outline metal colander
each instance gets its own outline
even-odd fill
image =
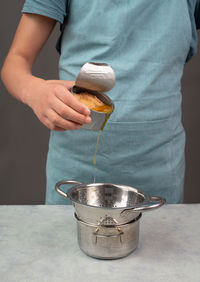
[[[85,205],[96,207],[111,208],[129,208],[137,206],[146,203],[149,198],[144,192],[138,190],[138,189],[127,186],[105,183],[95,183],[91,184],[84,185],[86,184],[79,185],[68,190],[67,194],[72,201],[80,204]]]
[[[66,198],[71,200],[74,206],[77,215],[79,219],[87,223],[98,224],[103,221],[107,218],[111,218],[107,221],[107,225],[111,225],[113,221],[117,223],[117,225],[124,224],[129,222],[136,218],[142,211],[148,210],[160,207],[165,203],[165,199],[155,196],[151,197],[143,191],[136,188],[131,187],[123,185],[119,185],[108,183],[101,183],[83,184],[79,182],[71,180],[64,180],[57,183],[55,187],[56,191],[62,196]],[[60,185],[65,185],[68,184],[73,184],[75,185],[66,192],[60,189]]]

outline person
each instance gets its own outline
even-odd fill
[[[54,186],[56,182],[62,179],[71,179],[86,183],[92,183],[94,178],[93,157],[96,144],[97,132],[81,129],[82,125],[91,122],[90,110],[74,98],[70,91],[76,77],[82,65],[87,62],[107,63],[113,68],[116,74],[116,85],[108,94],[115,104],[115,109],[107,123],[100,138],[100,142],[97,155],[97,169],[96,181],[129,185],[144,190],[150,194],[165,197],[168,203],[179,203],[183,201],[183,189],[185,162],[184,158],[185,134],[181,121],[181,79],[185,63],[189,61],[196,51],[197,47],[197,30],[200,26],[200,0],[165,1],[155,0],[151,1],[143,0],[128,1],[110,0],[93,0],[89,1],[75,0],[26,0],[22,11],[23,13],[17,31],[1,72],[2,79],[9,92],[16,98],[31,107],[40,121],[51,130],[47,163],[47,181],[46,204],[64,204],[69,203],[55,192]],[[32,67],[39,53],[52,31],[57,21],[64,25],[61,42],[61,53],[59,63],[59,80],[46,80],[32,75]]]

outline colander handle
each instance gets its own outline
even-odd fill
[[[166,200],[164,198],[157,196],[154,196],[150,197],[149,205],[138,207],[135,208],[134,211],[147,211],[153,209],[158,208],[160,207],[166,203]]]
[[[146,206],[141,206],[133,208],[129,208],[125,209],[121,212],[121,216],[124,213],[126,213],[130,211],[131,213],[131,211],[136,212],[136,211],[141,212],[142,212],[158,208],[165,204],[166,202],[167,201],[163,198],[158,196],[154,196],[150,197],[150,199],[149,204],[145,205]]]
[[[81,184],[83,183],[77,181],[71,180],[63,180],[58,182],[57,182],[55,186],[55,190],[58,191],[56,192],[65,198],[70,199],[70,198],[67,193],[62,191],[60,188],[61,185],[72,184],[76,184],[74,185]]]

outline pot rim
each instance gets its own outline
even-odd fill
[[[125,226],[133,223],[139,220],[140,220],[141,216],[142,218],[142,213],[141,213],[136,217],[130,221],[125,223],[112,225],[100,225],[86,222],[79,218],[75,212],[74,215],[75,219],[76,217],[77,222],[79,222],[88,226],[94,227],[97,228],[97,227],[100,228],[113,228],[121,226],[119,227],[125,227]]]

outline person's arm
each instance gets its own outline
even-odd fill
[[[56,23],[54,19],[34,14],[23,14],[18,27],[12,44],[2,69],[1,74],[2,80],[10,94],[17,99],[31,107],[40,121],[50,129],[53,130],[80,129],[82,124],[91,122],[89,109],[78,101],[70,92],[71,87],[74,85],[74,81],[49,80],[45,80],[32,75],[32,67],[40,51],[47,40]]]

